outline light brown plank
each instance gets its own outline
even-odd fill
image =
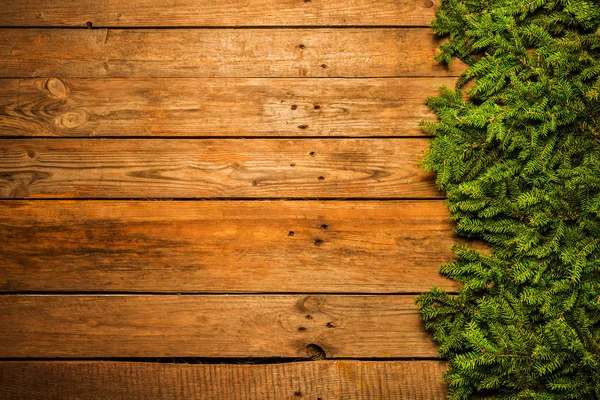
[[[451,78],[300,79],[184,78],[109,78],[69,79],[44,78],[40,79],[0,79],[0,136],[268,136],[424,136],[424,132],[418,125],[420,120],[436,118],[425,104],[426,97],[438,94],[441,85],[454,86],[455,79]]]
[[[159,139],[154,140],[134,139],[4,139],[0,144],[0,198],[48,197],[59,198],[263,198],[268,197],[301,198],[441,198],[433,182],[433,174],[423,172],[418,165],[427,146],[427,139],[217,139],[181,140]]]
[[[452,258],[450,247],[455,241],[445,205],[440,201],[349,202],[345,201],[277,201],[255,202],[243,201],[165,202],[111,201],[86,202],[70,201],[0,201],[0,291],[128,291],[174,292],[197,291],[224,292],[316,292],[391,293],[428,291],[434,285],[455,291],[456,285],[438,274],[439,266]]]
[[[285,363],[265,365],[246,365],[208,364],[200,365],[117,362],[38,362],[18,361],[14,362],[0,362],[0,397],[11,399],[104,399],[119,400],[142,399],[200,399],[204,400],[249,399],[277,400],[284,399],[374,399],[441,400],[446,398],[446,387],[442,380],[442,375],[446,368],[445,363],[436,361],[325,361]]]
[[[331,0],[327,1],[293,0],[165,0],[158,1],[148,0],[132,0],[120,2],[108,0],[64,0],[60,1],[44,0],[8,0],[0,16],[0,26],[85,26],[89,21],[95,26],[131,27],[206,26],[293,26],[312,25],[319,26],[346,25],[362,25],[427,26],[433,18],[439,0],[399,0],[395,1],[383,0]]]
[[[432,339],[422,326],[414,296],[404,295],[377,296],[320,295],[29,295],[0,295],[0,357],[303,357],[310,356],[310,347],[316,345],[323,349],[327,357],[337,358],[360,357],[435,357],[437,353]]]
[[[439,42],[428,28],[399,28],[391,29],[369,28],[325,28],[321,29],[207,29],[147,30],[95,29],[91,30],[71,29],[3,29],[0,44],[0,77],[259,77],[391,77],[414,76],[456,76],[465,68],[457,63],[449,70],[433,61]]]

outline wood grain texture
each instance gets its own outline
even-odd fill
[[[465,69],[458,61],[450,69],[435,62],[434,56],[440,43],[427,28],[396,28],[392,29],[370,28],[276,29],[139,29],[133,30],[111,29],[9,29],[2,29],[3,39],[0,43],[0,77],[187,77],[349,77],[456,76]]]
[[[426,97],[438,94],[441,85],[454,86],[455,78],[404,78],[344,79],[328,78],[320,79],[286,78],[254,79],[232,78],[132,78],[12,79],[0,79],[0,135],[5,136],[203,136],[422,136],[426,133],[418,126],[420,120],[436,118],[425,103]]]
[[[79,399],[143,400],[196,399],[209,400],[238,399],[274,400],[287,399],[350,399],[442,400],[446,398],[447,389],[441,377],[446,368],[446,363],[435,361],[340,361],[299,362],[263,365],[246,365],[208,364],[200,365],[117,362],[43,362],[0,362],[0,397],[13,400],[24,399],[70,400]]]
[[[418,165],[427,147],[427,139],[212,139],[182,140],[160,139],[153,140],[135,139],[4,139],[0,146],[0,198],[50,197],[55,198],[271,198],[442,198],[433,183],[433,174],[423,172]]]
[[[428,26],[440,1],[420,0],[331,0],[327,1],[285,0],[146,0],[131,0],[124,2],[117,2],[109,0],[63,0],[59,2],[50,0],[10,0],[0,15],[0,26],[85,26],[89,21],[95,26],[131,27],[208,26],[293,26],[312,25],[316,26],[355,25]]]
[[[37,357],[72,357],[76,358],[99,357],[306,357],[311,355],[311,346],[318,345],[330,358],[377,357],[435,357],[437,352],[432,339],[425,330],[419,318],[414,296],[404,295],[376,296],[354,295],[56,295],[0,295],[0,358]]]
[[[434,285],[450,290],[456,290],[455,284],[438,274],[439,266],[453,258],[450,248],[456,242],[445,205],[440,201],[363,201],[359,202],[337,201],[207,201],[197,202],[159,201],[150,202],[130,201],[2,201],[0,207],[0,291],[47,291],[254,292],[318,292],[391,293],[428,291]]]

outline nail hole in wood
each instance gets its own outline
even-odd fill
[[[310,314],[306,314],[308,315],[305,315],[305,318],[309,320],[313,319],[313,318]]]
[[[324,224],[319,227],[323,230],[325,230],[329,229],[329,226],[326,224]]]
[[[326,64],[322,64],[321,66],[324,70],[325,68],[326,70],[327,66]]]
[[[289,233],[288,231],[288,236],[291,237],[292,237],[296,234],[295,233],[294,231],[290,231]]]
[[[314,151],[310,151],[312,152],[309,152],[309,155],[312,157],[314,157],[316,153]]]
[[[303,44],[299,44],[298,47],[300,49],[305,49],[305,45]]]
[[[306,125],[302,124],[304,125],[299,125],[298,128],[304,130],[308,128],[310,126]]]
[[[312,108],[314,108],[314,110],[320,110],[321,108],[321,106],[320,105],[316,105]]]
[[[302,397],[302,393],[300,391],[296,391],[294,394],[294,396],[298,397]]]
[[[295,104],[291,106],[291,110],[296,110],[297,108],[297,104],[296,106]]]
[[[303,332],[307,330],[306,329],[305,327],[299,327],[298,330],[299,332]]]
[[[426,8],[430,8],[434,6],[434,2],[430,0],[425,1],[425,4],[424,4]]]
[[[291,163],[290,166],[290,167],[294,167],[297,165],[295,163]]]
[[[325,242],[321,239],[318,238],[314,240],[314,245],[318,247],[319,247]]]
[[[93,25],[94,24],[90,21],[88,21],[86,22],[86,26],[88,29],[92,29]]]
[[[326,352],[323,350],[324,349],[316,344],[308,344],[306,347],[306,351],[310,358],[315,359],[322,359],[326,358]]]
[[[337,327],[331,322],[329,322],[326,324],[327,328],[333,328]]]
[[[317,178],[320,182],[321,181],[325,180],[325,177],[324,176],[320,176]]]

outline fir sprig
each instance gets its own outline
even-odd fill
[[[441,268],[441,273],[462,284],[456,296],[436,288],[418,298],[422,319],[440,345],[439,354],[451,362],[446,377],[450,387],[449,399],[487,398],[492,399],[600,399],[600,2],[596,0],[443,0],[433,24],[435,34],[449,37],[436,59],[450,64],[455,57],[469,65],[454,91],[444,87],[440,96],[428,100],[440,121],[422,123],[433,138],[423,167],[437,174],[437,184],[445,195],[459,235],[489,242],[490,253],[464,247],[456,247],[457,259]],[[468,82],[474,82],[466,99],[460,88]]]

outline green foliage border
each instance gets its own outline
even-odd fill
[[[432,24],[435,34],[449,38],[441,47],[437,60],[450,64],[455,57],[469,65],[454,90],[443,88],[440,96],[427,100],[440,121],[421,123],[433,137],[422,167],[437,174],[436,184],[445,193],[457,233],[468,238],[485,240],[492,250],[485,253],[462,245],[455,248],[457,259],[441,268],[441,274],[462,284],[457,295],[435,288],[417,298],[422,320],[440,345],[439,354],[451,363],[446,376],[450,399],[600,399],[600,5],[599,0],[443,0]],[[467,93],[460,89],[470,81],[475,83]]]

